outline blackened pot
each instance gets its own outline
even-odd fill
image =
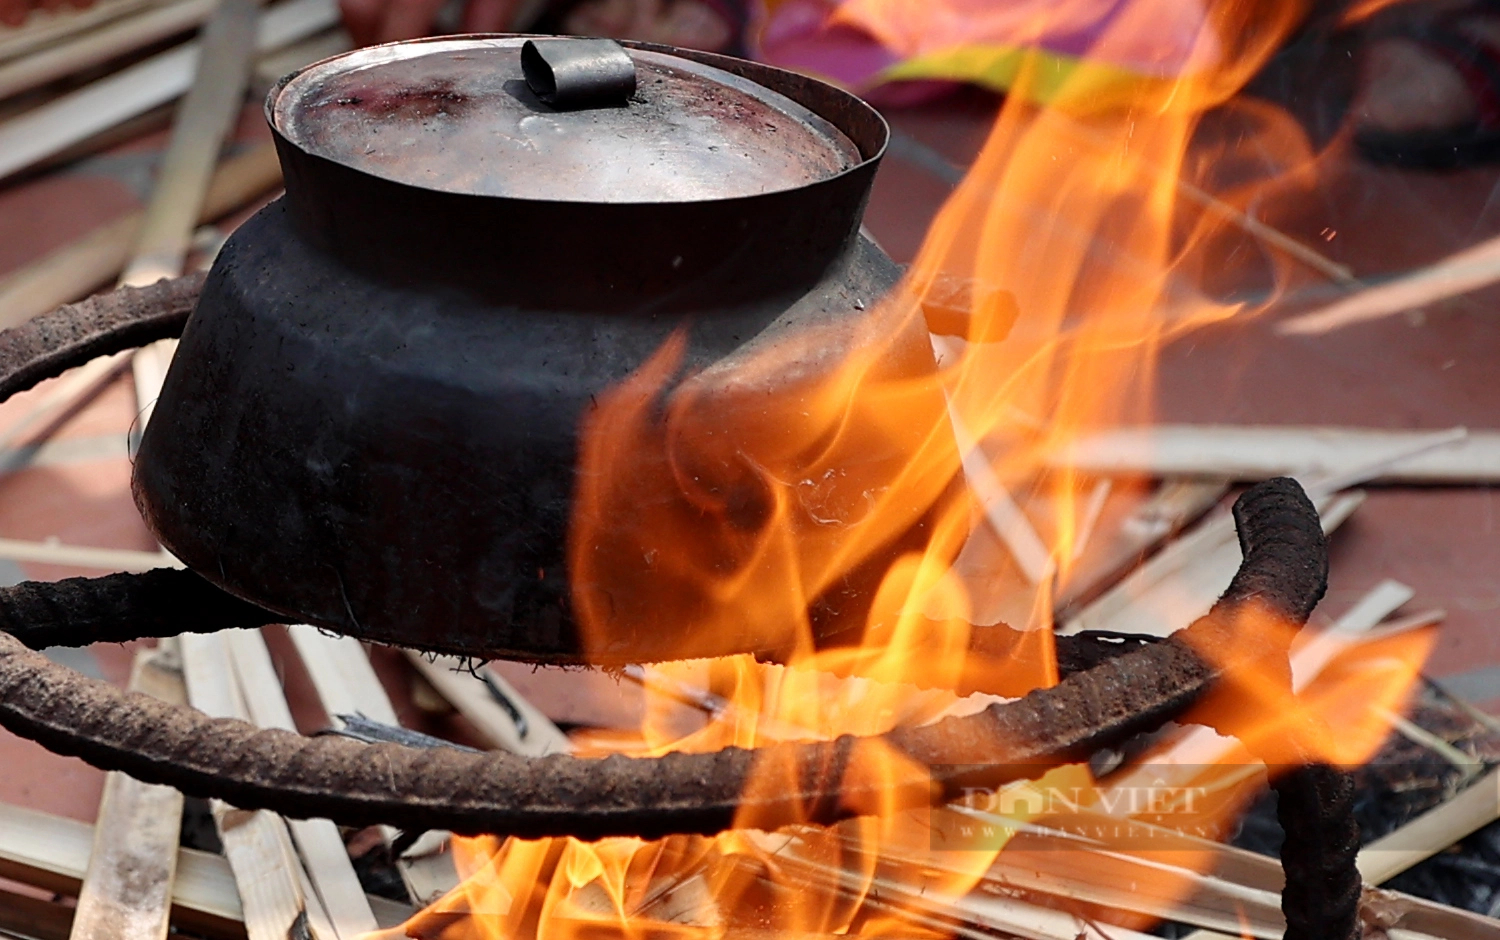
[[[287,194],[243,225],[223,247],[184,335],[136,459],[133,487],[144,518],[161,542],[189,566],[231,592],[289,617],[380,642],[543,662],[579,662],[584,654],[570,611],[565,556],[581,419],[600,393],[631,374],[679,327],[687,333],[684,375],[811,326],[856,319],[897,281],[899,269],[859,232],[859,222],[888,132],[878,113],[839,89],[767,66],[696,52],[630,44],[640,86],[624,107],[560,113],[540,101],[522,80],[519,37],[463,37],[394,44],[335,57],[282,81],[266,105],[286,178]],[[621,662],[755,651],[769,644],[751,636],[680,637],[669,628],[607,658]],[[821,602],[830,632],[848,628],[866,599],[847,584],[840,597]],[[895,357],[913,371],[932,369],[926,332],[914,329]],[[612,155],[606,140],[639,127],[648,145]],[[805,371],[817,371],[838,349],[807,349]],[[642,162],[602,188],[615,159]],[[582,146],[552,146],[577,131]]]

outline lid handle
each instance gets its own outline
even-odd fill
[[[636,88],[635,64],[624,48],[612,39],[547,39],[527,41],[523,46],[521,59],[525,79],[532,92],[545,103],[560,110],[625,106]]]

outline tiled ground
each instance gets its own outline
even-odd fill
[[[1158,409],[1163,420],[1348,424],[1375,427],[1494,427],[1500,423],[1500,386],[1492,379],[1500,354],[1500,329],[1492,319],[1498,289],[1436,305],[1420,319],[1399,317],[1317,338],[1285,339],[1270,332],[1272,318],[1202,331],[1171,346],[1163,359]],[[1333,586],[1327,609],[1335,614],[1381,578],[1395,577],[1417,588],[1417,606],[1442,606],[1450,612],[1430,667],[1480,701],[1500,700],[1500,504],[1486,488],[1380,488],[1335,542]],[[1321,198],[1279,212],[1277,222],[1306,240],[1330,229],[1338,233],[1324,248],[1363,277],[1376,278],[1411,268],[1500,230],[1492,196],[1499,173],[1487,168],[1440,176],[1402,173],[1331,160]],[[120,383],[61,431],[57,439],[70,442],[30,468],[0,478],[0,538],[47,539],[86,545],[144,549],[152,546],[131,505],[123,440],[135,408],[129,387]],[[940,102],[888,115],[902,137],[882,171],[865,221],[876,239],[900,262],[911,259],[928,221],[984,139],[995,100],[968,90]],[[159,134],[54,173],[0,188],[0,272],[9,271],[140,201]],[[0,732],[0,799],[91,820],[100,789],[100,775],[76,761],[60,758]],[[624,699],[607,703],[558,679],[514,671],[525,692],[549,700],[563,720],[631,707]],[[124,679],[131,650],[107,645],[67,660],[115,682]],[[51,578],[96,572],[0,561],[0,578]],[[35,391],[0,407],[0,435],[28,409]],[[376,664],[395,692],[403,692],[401,665],[383,654]],[[287,677],[294,694],[306,683],[294,666]],[[1297,304],[1331,293],[1314,284]],[[256,134],[257,108],[249,108],[245,133]]]

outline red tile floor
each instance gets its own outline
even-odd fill
[[[1237,423],[1315,423],[1390,428],[1500,427],[1500,326],[1493,320],[1499,287],[1432,306],[1422,317],[1396,317],[1314,338],[1285,338],[1270,331],[1279,314],[1193,333],[1167,348],[1162,360],[1157,409],[1162,420]],[[1477,701],[1500,706],[1500,502],[1488,487],[1378,488],[1334,543],[1332,589],[1323,609],[1335,615],[1381,578],[1397,578],[1417,589],[1416,605],[1449,611],[1428,670]],[[1500,169],[1484,168],[1443,175],[1377,170],[1343,156],[1328,162],[1320,196],[1279,215],[1276,223],[1309,242],[1331,229],[1337,236],[1323,248],[1363,278],[1377,279],[1430,262],[1461,246],[1500,233],[1500,213],[1493,198]],[[142,549],[153,547],[132,506],[124,441],[136,409],[131,389],[121,382],[67,425],[33,465],[0,478],[0,538],[55,539],[71,544]],[[932,104],[888,113],[900,137],[879,176],[865,222],[872,234],[899,262],[911,259],[932,216],[984,139],[996,102],[984,93],[965,91]],[[163,136],[158,133],[57,170],[0,187],[0,273],[12,270],[139,202]],[[91,821],[99,798],[101,775],[77,761],[58,757],[0,731],[0,799]],[[629,712],[628,695],[609,686],[516,667],[509,674],[555,718],[575,721]],[[102,646],[68,656],[69,663],[112,681],[123,681],[131,653],[125,646]],[[0,579],[53,578],[99,572],[0,561]],[[0,406],[0,435],[27,411],[35,391]],[[402,665],[383,654],[377,664],[394,691],[402,693]],[[1315,284],[1280,305],[1288,311],[1334,293]],[[258,106],[247,108],[241,137],[261,136]],[[286,678],[295,698],[305,680],[292,665]]]

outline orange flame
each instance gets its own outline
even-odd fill
[[[1059,79],[1049,58],[1028,56],[975,164],[939,214],[902,284],[867,314],[795,334],[759,336],[728,361],[682,376],[691,338],[680,332],[585,417],[569,554],[575,615],[594,661],[679,660],[651,669],[646,722],[630,749],[648,754],[882,731],[984,706],[948,690],[978,683],[1016,692],[1056,682],[1050,625],[1051,592],[1070,577],[1091,483],[1070,472],[1044,472],[1043,456],[1088,429],[1147,417],[1156,351],[1179,332],[1250,311],[1208,295],[1213,275],[1235,257],[1269,261],[1277,280],[1288,274],[1237,225],[1265,194],[1304,181],[1313,158],[1294,122],[1274,109],[1234,98],[1302,18],[1298,0],[1205,0],[1202,19],[1173,75],[1082,68]],[[456,840],[469,881],[405,927],[410,937],[578,939],[587,936],[720,936],[732,930],[861,935],[950,933],[926,906],[934,896],[960,900],[984,880],[1007,838],[933,852],[955,818],[997,818],[990,805],[912,812],[878,800],[859,818],[832,828],[788,827],[769,835],[747,814],[731,834],[658,840]],[[1055,524],[1028,586],[1016,566],[998,572],[1027,597],[1015,626],[1030,628],[1014,644],[983,628],[974,580],[954,567],[983,514],[973,494],[979,470],[990,489],[1050,503]],[[991,29],[1005,4],[967,0],[847,0],[838,15],[901,48],[927,51]],[[1036,6],[1022,36],[1107,18],[1094,44],[1097,57],[1152,48],[1158,22],[1180,0],[1068,0]],[[1235,694],[1270,718],[1250,735],[1266,749],[1291,726],[1347,714],[1357,683],[1334,684],[1295,698],[1253,667],[1235,671]],[[893,792],[926,785],[926,770],[878,742],[858,747],[849,772]],[[690,734],[664,720],[652,690],[675,685],[701,689],[721,704]],[[1060,767],[1034,787],[1091,790],[1078,807],[1095,815],[1116,805],[1084,767]],[[1320,757],[1356,762],[1380,737],[1373,726],[1358,736],[1309,740]],[[1399,700],[1423,651],[1402,648],[1381,694]],[[764,764],[749,787],[785,788],[787,768]],[[727,648],[772,652],[788,666],[767,666],[748,655],[703,659]],[[1175,845],[1172,865],[1203,864],[1203,847]],[[998,817],[1041,822],[1047,812],[1015,807]],[[1105,863],[1092,846],[1078,856],[1080,872]],[[1162,818],[1160,803],[1135,815]]]

